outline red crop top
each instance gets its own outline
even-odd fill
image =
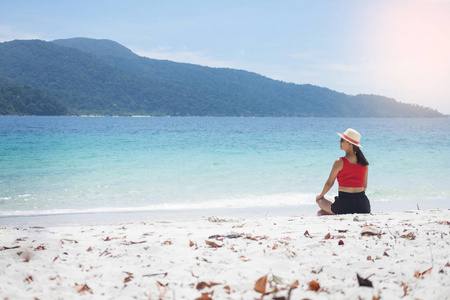
[[[338,172],[337,178],[339,186],[344,187],[363,187],[367,168],[367,166],[363,166],[360,164],[353,164],[348,161],[345,157],[341,157],[344,164],[342,170]]]

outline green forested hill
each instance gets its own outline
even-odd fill
[[[71,113],[123,114],[130,113],[145,113],[158,114],[158,109],[169,110],[165,106],[171,98],[177,98],[176,89],[168,88],[166,83],[148,79],[144,79],[133,74],[122,71],[105,63],[93,55],[74,49],[58,46],[51,43],[40,41],[14,41],[0,45],[0,81],[2,77],[9,82],[32,86],[48,93],[59,99],[69,107]]]
[[[363,95],[351,96],[316,86],[292,84],[274,80],[254,73],[240,70],[204,67],[196,65],[151,59],[139,56],[114,41],[80,38],[46,42],[37,40],[15,41],[0,44],[0,82],[4,82],[31,86],[58,100],[66,106],[68,114],[102,114],[119,115],[142,114],[148,115],[247,116],[308,116],[331,117],[424,117],[442,116],[438,112],[427,108],[400,103],[388,98],[374,95]]]
[[[64,115],[68,113],[68,109],[66,105],[62,103],[58,100],[44,93],[40,90],[27,86],[23,86],[11,84],[3,83],[0,82],[0,115]]]

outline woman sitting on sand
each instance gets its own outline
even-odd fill
[[[346,152],[346,156],[340,158],[335,161],[328,179],[321,194],[316,196],[316,201],[320,208],[317,215],[336,214],[363,213],[370,213],[370,204],[369,200],[365,194],[367,188],[368,170],[368,162],[361,150],[362,146],[359,144],[361,136],[356,130],[349,128],[343,134],[337,133],[341,138],[340,145],[340,149]],[[338,195],[334,201],[325,198],[325,194],[331,189],[334,184],[336,177],[339,185]]]

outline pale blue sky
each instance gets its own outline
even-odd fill
[[[309,83],[353,95],[360,93],[384,95],[402,102],[414,103],[435,108],[450,115],[450,0],[380,0],[376,1],[344,0],[251,1],[239,0],[180,1],[86,0],[68,1],[0,0],[0,41],[8,41],[16,39],[40,39],[49,41],[60,38],[83,37],[114,40],[143,56],[191,63],[215,67],[227,67],[252,71],[275,79],[302,84]]]

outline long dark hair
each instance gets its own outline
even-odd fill
[[[363,166],[368,166],[369,164],[369,162],[368,162],[360,148],[354,145],[353,144],[353,148],[357,158],[357,163],[362,165]]]

